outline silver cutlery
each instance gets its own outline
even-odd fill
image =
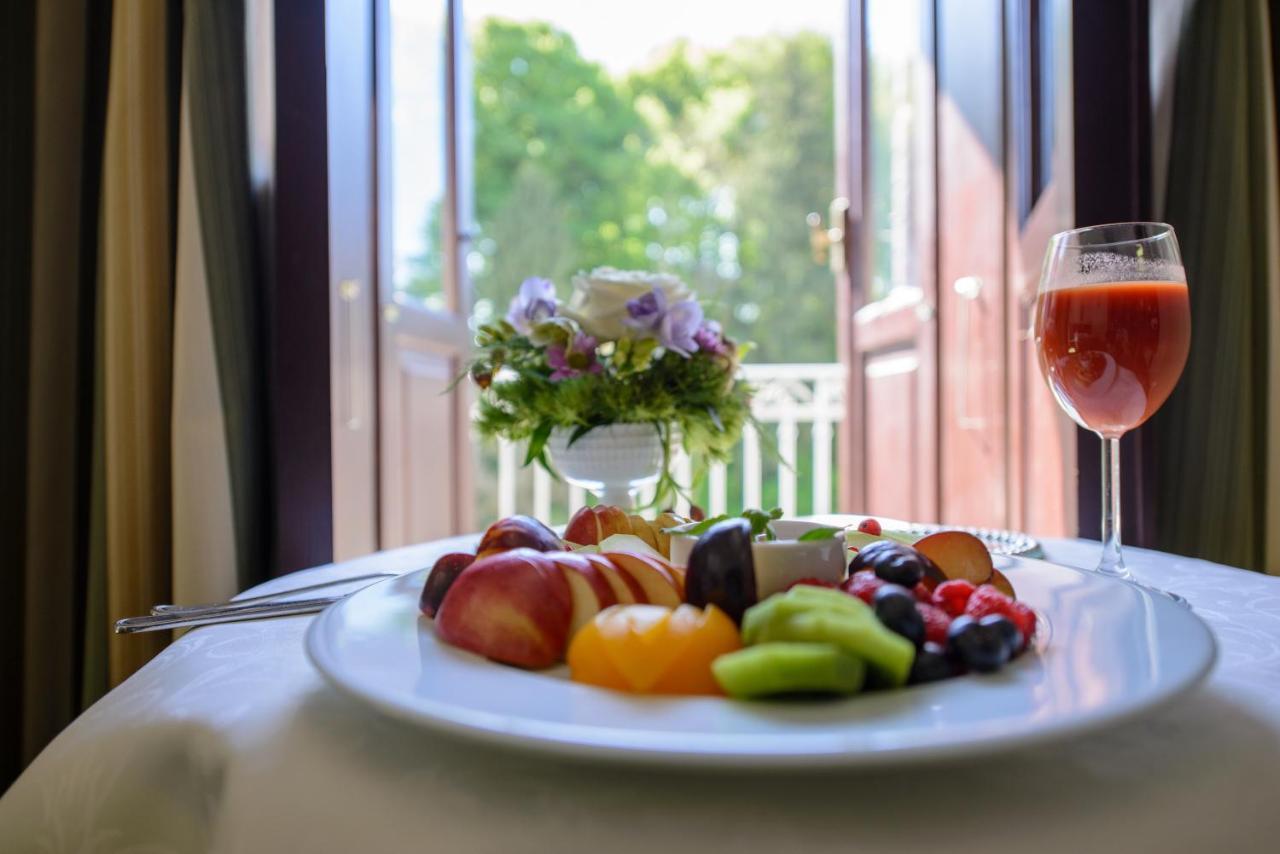
[[[116,633],[122,634],[194,627],[222,623],[315,613],[355,592],[350,591],[337,595],[279,601],[281,597],[362,581],[377,581],[399,573],[374,573],[300,587],[222,603],[189,606],[163,605],[154,606],[151,615],[125,618],[117,621],[114,627]]]
[[[313,613],[323,610],[327,606],[346,597],[344,596],[330,596],[318,598],[277,602],[262,602],[245,605],[230,605],[219,608],[209,608],[199,613],[176,613],[124,618],[115,622],[115,632],[119,634],[133,633],[192,627],[222,623]]]
[[[154,605],[149,612],[153,615],[186,613],[190,614],[203,612],[212,609],[220,609],[229,606],[269,601],[301,593],[368,580],[370,581],[394,576],[398,573],[384,572],[377,572],[329,581],[251,597],[239,598],[222,602],[185,606],[169,604]]]

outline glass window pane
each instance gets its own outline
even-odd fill
[[[919,111],[923,109],[918,84],[927,55],[923,49],[923,24],[919,0],[871,0],[866,4],[867,57],[869,233],[867,301],[882,299],[894,288],[919,285],[914,237],[919,203],[915,179],[925,155],[920,142]]]
[[[446,307],[442,260],[441,217],[445,176],[444,113],[445,78],[444,73],[444,3],[415,0],[389,0],[391,131],[391,248],[393,285],[398,294],[423,301],[428,308],[443,311]]]

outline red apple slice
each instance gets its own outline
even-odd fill
[[[602,538],[598,515],[594,508],[583,506],[572,516],[564,531],[564,540],[580,545],[596,545]]]
[[[436,614],[436,632],[445,642],[501,662],[527,668],[547,667],[562,659],[566,650],[573,613],[573,595],[564,574],[556,564],[544,554],[526,547],[478,559],[459,574]]]
[[[661,555],[661,548],[654,528],[649,522],[639,515],[632,514],[629,517],[631,533],[639,538],[648,546]]]
[[[988,582],[991,578],[994,568],[990,554],[985,545],[976,536],[960,531],[944,531],[924,537],[914,544],[914,548],[932,560],[949,580],[966,579],[976,586]]]
[[[617,598],[601,570],[583,556],[567,553],[563,555],[554,555],[553,560],[564,574],[573,598],[573,612],[570,629],[570,639],[601,610],[617,603]]]
[[[600,542],[612,534],[632,534],[630,517],[621,508],[609,505],[602,505],[594,508],[600,523]]]
[[[648,604],[649,600],[645,594],[644,590],[630,574],[622,572],[609,561],[598,554],[582,554],[582,556],[598,568],[610,585],[619,604]]]
[[[678,584],[672,574],[654,558],[626,552],[608,552],[601,555],[623,571],[631,575],[642,587],[649,602],[653,604],[674,608],[682,603]]]

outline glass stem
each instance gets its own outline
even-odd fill
[[[1102,558],[1098,567],[1099,572],[1116,577],[1129,578],[1130,574],[1124,564],[1121,545],[1120,442],[1119,438],[1103,437],[1101,451],[1102,511],[1101,535],[1103,546]]]

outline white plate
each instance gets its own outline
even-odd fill
[[[983,753],[1060,738],[1140,715],[1186,692],[1205,677],[1215,660],[1216,648],[1208,628],[1190,611],[1136,587],[1088,572],[1023,558],[998,558],[1022,598],[1042,615],[1037,647],[994,675],[961,677],[935,684],[841,700],[737,703],[726,699],[638,697],[571,683],[564,670],[530,672],[500,665],[436,641],[431,621],[419,615],[417,604],[426,570],[373,585],[321,613],[308,631],[307,648],[312,661],[333,686],[393,716],[428,727],[500,744],[589,759],[706,766],[867,766]]]

